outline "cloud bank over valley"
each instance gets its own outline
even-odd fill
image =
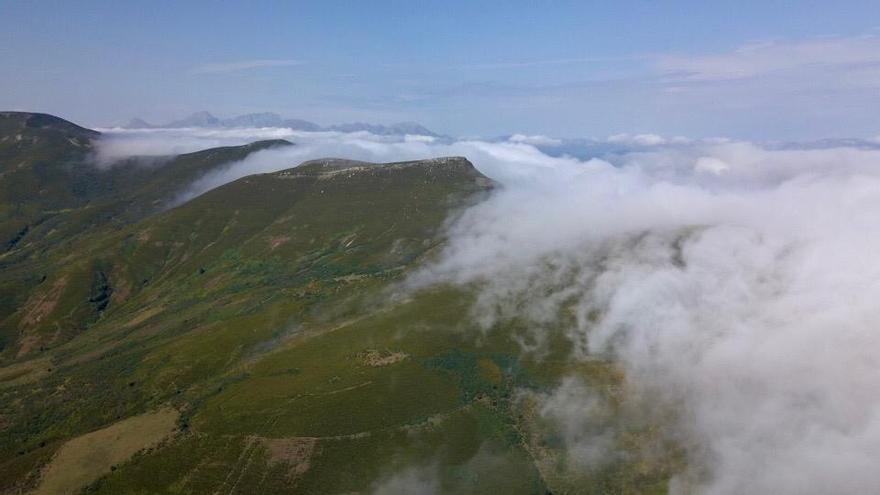
[[[549,333],[560,333],[573,344],[570,360],[585,362],[598,356],[613,359],[623,368],[633,403],[653,404],[641,413],[651,416],[685,447],[689,468],[674,480],[673,487],[683,494],[694,488],[711,493],[864,493],[880,485],[880,476],[869,464],[880,455],[880,335],[874,323],[880,319],[880,267],[875,261],[880,245],[880,152],[872,142],[831,142],[807,146],[759,144],[721,139],[705,140],[638,135],[575,142],[522,134],[495,140],[458,140],[419,136],[378,136],[367,133],[303,132],[269,128],[261,129],[108,131],[99,152],[106,163],[127,155],[159,155],[267,139],[287,139],[295,145],[261,151],[190,184],[186,198],[247,175],[282,170],[313,158],[330,157],[386,162],[454,155],[466,156],[481,172],[502,184],[489,199],[469,209],[449,227],[449,241],[438,260],[411,276],[408,283],[412,291],[442,283],[474,288],[478,293],[472,316],[485,328],[514,319],[527,321],[530,337],[522,352],[539,355]],[[603,406],[588,388],[572,378],[561,383],[557,392],[543,398],[542,416],[559,424],[574,457],[589,465],[609,455],[601,432],[585,432],[585,415],[602,414]]]

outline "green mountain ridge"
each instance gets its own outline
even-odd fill
[[[623,455],[598,471],[583,472],[566,456],[562,434],[543,422],[536,400],[573,372],[611,398],[622,380],[612,364],[600,361],[575,369],[564,358],[571,347],[564,339],[554,340],[541,358],[521,353],[518,322],[504,322],[485,332],[472,321],[473,287],[439,286],[416,292],[404,291],[402,281],[439,255],[450,220],[491,193],[495,184],[462,156],[383,164],[327,158],[280,171],[243,177],[169,209],[163,203],[201,175],[264,148],[290,143],[265,142],[180,155],[148,170],[130,162],[99,170],[87,161],[98,136],[55,121],[18,115],[7,128],[20,133],[20,121],[35,124],[33,142],[2,156],[2,170],[30,170],[29,194],[0,196],[5,222],[29,227],[0,258],[0,493],[383,493],[399,476],[425,478],[436,491],[447,493],[664,493],[671,474],[680,467],[680,454],[662,458],[650,454],[659,441],[650,426],[621,416],[614,425]],[[45,189],[67,194],[45,199],[32,193]],[[82,173],[90,188],[75,189]],[[21,178],[3,191],[25,187]],[[16,140],[4,131],[0,144]]]
[[[283,140],[260,141],[243,146],[218,148],[169,157],[152,157],[148,164],[136,156],[101,168],[96,166],[95,151],[100,134],[50,115],[3,111],[0,115],[0,216],[0,252],[8,251],[25,240],[25,233],[33,239],[35,227],[53,219],[72,223],[73,230],[84,231],[96,221],[93,216],[113,216],[125,221],[134,221],[156,211],[193,180],[216,168],[241,159],[258,150],[292,144]],[[50,229],[58,229],[57,222],[49,222]]]

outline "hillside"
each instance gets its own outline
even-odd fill
[[[87,269],[83,277],[62,292],[70,299],[69,304],[58,303],[55,308],[57,319],[51,316],[26,316],[22,309],[37,302],[46,288],[43,284],[57,270],[74,266],[68,261],[73,257],[87,265],[87,259],[79,259],[82,247],[91,245],[108,234],[143,218],[162,211],[195,179],[214,169],[244,158],[252,152],[274,146],[289,145],[286,141],[263,141],[244,146],[212,149],[178,156],[154,158],[148,161],[133,158],[102,169],[97,166],[94,155],[101,134],[49,115],[8,112],[0,114],[0,127],[10,134],[0,136],[1,167],[3,171],[0,175],[0,357],[7,356],[25,340],[39,347],[39,340],[29,336],[25,328],[53,328],[54,341],[64,341],[83,329],[103,311],[103,302],[90,305],[76,303],[95,297],[93,290],[101,291],[106,275],[99,269]]]
[[[94,189],[64,199],[65,213],[46,213],[44,202],[34,202],[26,221],[48,215],[0,258],[4,305],[0,327],[0,493],[67,493],[82,489],[87,493],[383,493],[407,485],[448,493],[663,493],[679,461],[677,455],[654,457],[645,446],[656,444],[651,426],[622,416],[606,423],[624,455],[597,472],[584,473],[563,456],[560,436],[543,423],[532,398],[551,389],[563,375],[575,373],[611,395],[622,379],[612,365],[600,360],[577,369],[560,358],[569,346],[560,338],[540,360],[522,355],[515,324],[480,331],[471,312],[475,295],[466,287],[440,286],[412,293],[400,282],[434,256],[444,242],[447,222],[490,193],[495,184],[462,157],[382,164],[327,158],[273,173],[243,177],[173,208],[159,206],[199,174],[276,142],[211,150],[170,158],[149,174],[138,175],[134,161],[106,169],[87,168],[87,152],[98,136],[85,132],[83,145],[56,150],[40,167],[62,167],[60,162],[77,163],[54,187],[61,190],[80,173],[92,174]],[[20,146],[17,160],[32,156]],[[122,180],[119,170],[135,173]]]
[[[1,112],[0,117],[0,252],[7,251],[34,236],[33,231],[43,223],[79,216],[83,209],[91,209],[90,214],[109,216],[123,215],[130,220],[135,220],[156,210],[156,206],[182,191],[185,185],[216,167],[242,159],[252,152],[274,146],[289,145],[287,141],[262,141],[243,146],[211,149],[183,155],[145,159],[134,158],[118,163],[98,167],[95,155],[100,133],[86,129],[54,116],[19,112]],[[88,230],[86,226],[75,225],[80,232]],[[59,228],[53,222],[50,228]]]

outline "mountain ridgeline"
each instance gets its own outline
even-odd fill
[[[312,132],[328,131],[333,132],[367,132],[378,135],[414,135],[440,137],[439,135],[416,122],[400,122],[387,125],[356,122],[324,126],[305,120],[284,118],[277,114],[269,112],[247,114],[224,119],[219,118],[206,111],[199,111],[185,118],[158,125],[149,123],[139,118],[132,119],[122,127],[129,129],[182,128],[262,128],[269,127],[288,128],[294,130]]]
[[[614,391],[622,380],[612,364],[600,360],[574,370],[560,358],[571,349],[562,338],[541,358],[521,353],[517,323],[499,324],[487,331],[473,322],[474,288],[443,285],[414,292],[402,289],[406,276],[437,257],[445,243],[448,222],[490,193],[495,184],[461,156],[381,165],[333,158],[310,161],[278,172],[243,177],[174,207],[172,202],[193,180],[267,147],[297,145],[284,141],[265,141],[149,160],[133,158],[101,168],[93,161],[100,134],[49,115],[0,112],[0,460],[0,493],[385,493],[406,486],[443,493],[664,493],[681,456],[656,456],[646,446],[656,444],[650,425],[610,420],[621,455],[596,470],[582,470],[566,453],[560,432],[547,425],[530,397],[550,391],[562,377],[576,372],[599,390]]]

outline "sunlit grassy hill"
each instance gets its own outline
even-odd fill
[[[204,493],[381,493],[404,486],[454,493],[663,492],[678,457],[646,457],[641,448],[652,436],[649,424],[618,422],[622,455],[597,472],[582,473],[571,468],[558,435],[545,427],[528,396],[552,389],[563,374],[577,373],[603,393],[612,394],[621,377],[608,362],[572,369],[563,358],[569,347],[560,339],[541,357],[521,354],[514,321],[483,332],[471,321],[472,289],[444,286],[411,293],[400,288],[405,276],[439,253],[448,221],[490,192],[494,184],[463,157],[377,165],[336,159],[318,160],[279,172],[241,178],[170,209],[168,202],[201,175],[280,141],[202,151],[144,165],[133,160],[100,169],[91,160],[99,135],[48,115],[0,113],[0,158],[5,251],[0,256],[0,493]]]

